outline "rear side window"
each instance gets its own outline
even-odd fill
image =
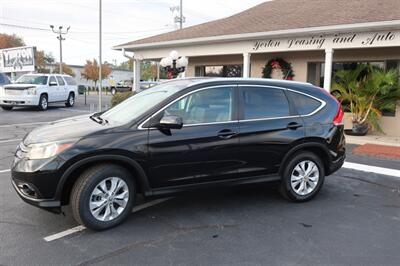
[[[64,78],[67,84],[70,85],[77,85],[77,83],[73,78],[68,76],[64,76]]]
[[[63,79],[62,80],[61,76],[56,76],[57,80],[58,80],[58,84],[61,85],[65,85],[65,83]]]
[[[292,99],[296,109],[299,115],[306,115],[310,114],[316,110],[321,106],[321,102],[315,99],[305,95],[299,93],[293,92],[289,92],[290,96]]]
[[[245,120],[252,119],[275,118],[288,116],[290,115],[289,104],[287,99],[283,90],[265,87],[245,87],[241,89],[241,95],[244,117]]]

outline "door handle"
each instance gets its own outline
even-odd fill
[[[292,122],[288,124],[287,127],[289,129],[296,130],[298,128],[302,127],[302,124],[300,124],[296,122]]]
[[[223,139],[228,139],[238,134],[238,133],[229,129],[224,129],[218,132],[218,137],[222,138]]]

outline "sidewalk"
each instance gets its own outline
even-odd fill
[[[346,135],[346,143],[351,144],[355,144],[360,145],[369,144],[382,145],[396,147],[400,147],[400,137],[395,137],[383,135],[377,135],[357,136],[350,136]]]

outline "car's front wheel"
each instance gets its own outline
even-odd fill
[[[323,184],[325,175],[323,163],[321,161],[314,153],[308,152],[299,152],[293,156],[287,162],[283,171],[280,189],[281,194],[288,199],[297,202],[302,202],[310,200],[319,192]]]
[[[48,109],[48,100],[47,95],[43,94],[40,96],[39,103],[39,109],[42,111],[44,111]]]
[[[65,104],[67,108],[68,107],[73,107],[75,102],[75,97],[74,93],[71,92],[69,95],[67,100]]]
[[[11,106],[2,106],[1,108],[6,111],[9,111],[13,109],[13,107]]]
[[[90,229],[95,230],[104,230],[115,226],[123,222],[131,212],[134,203],[135,195],[135,184],[132,175],[125,169],[116,165],[102,164],[90,168],[81,175],[76,182],[72,190],[71,197],[72,212],[76,221]]]
[[[114,95],[117,93],[116,89],[114,88],[111,89],[111,94]]]

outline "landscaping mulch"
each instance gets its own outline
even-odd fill
[[[382,158],[395,159],[400,160],[400,147],[389,146],[372,144],[367,144],[356,147],[352,150],[353,154],[360,155],[364,155],[377,157]]]

